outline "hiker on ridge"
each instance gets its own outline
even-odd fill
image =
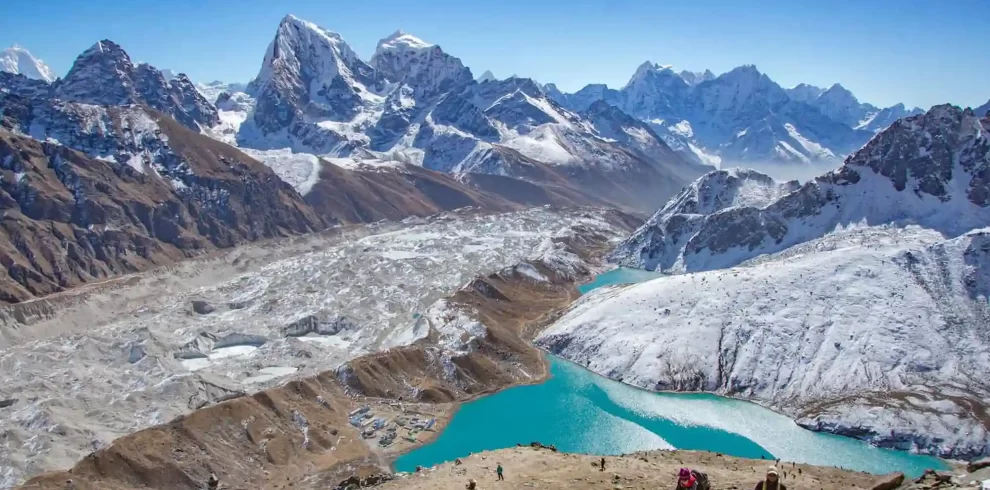
[[[497,469],[496,467],[497,476],[497,480],[502,481],[504,481],[503,470],[501,463],[497,463]]]
[[[780,481],[778,471],[775,466],[770,466],[767,471],[765,480],[758,483],[754,489],[755,490],[787,490],[785,485]]]
[[[697,490],[697,480],[688,468],[683,468],[679,469],[678,482],[674,490]]]
[[[680,468],[678,476],[678,483],[674,490],[710,490],[710,487],[708,477],[706,473],[701,472],[687,468]]]

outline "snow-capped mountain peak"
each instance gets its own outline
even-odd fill
[[[455,85],[466,84],[474,79],[470,71],[459,59],[444,52],[439,46],[432,44],[399,30],[379,42],[376,52],[370,60],[370,64],[380,71],[389,81],[405,83],[414,89],[418,98],[448,90]]]
[[[421,50],[428,49],[434,46],[434,45],[399,29],[389,36],[380,40],[377,46],[376,53],[380,53],[387,50]]]
[[[252,122],[262,135],[288,130],[296,122],[308,118],[340,121],[349,120],[362,111],[370,101],[378,101],[385,84],[383,77],[372,67],[360,59],[340,35],[289,14],[280,22],[274,38],[268,46],[259,75],[248,85],[248,90],[257,100]],[[339,135],[328,133],[324,136],[310,138],[321,140],[320,146],[330,146],[339,143]]]
[[[42,80],[49,83],[53,82],[57,78],[50,68],[41,60],[36,58],[26,49],[18,45],[15,45],[0,52],[0,71],[23,75],[31,79]]]
[[[704,72],[692,72],[685,70],[680,72],[680,76],[690,85],[694,86],[700,83],[712,80],[717,77],[711,71],[706,69]]]
[[[109,40],[103,40],[96,43],[78,57],[67,75],[53,87],[55,95],[64,101],[109,106],[119,106],[137,104],[146,105],[171,116],[187,127],[198,130],[200,125],[209,127],[219,122],[216,108],[197,91],[187,77],[180,75],[170,81],[156,68],[147,64],[135,65],[122,47]]]
[[[971,110],[946,105],[934,107],[927,113],[898,120],[846,160],[843,166],[768,201],[736,207],[716,206],[703,209],[698,206],[705,201],[690,189],[706,187],[713,174],[704,177],[673,201],[617,249],[614,258],[619,262],[647,268],[678,271],[707,270],[735,265],[762,254],[775,253],[835,231],[860,226],[878,226],[893,223],[912,224],[935,230],[947,236],[955,236],[990,224],[990,184],[983,176],[990,172],[990,118],[977,118]],[[764,187],[774,184],[770,181],[760,184]]]
[[[338,75],[347,63],[359,59],[356,54],[339,34],[322,28],[315,24],[289,14],[280,22],[275,38],[269,46],[260,72],[256,80],[262,82],[271,78],[276,65],[280,65],[284,68],[298,73],[304,69],[311,70],[313,78],[320,80],[329,80]]]
[[[477,82],[482,83],[488,81],[497,81],[497,79],[494,75],[490,70],[486,70],[482,75],[477,78]],[[552,87],[556,90],[556,86],[552,84],[547,84],[547,88]]]
[[[860,103],[853,93],[838,83],[835,83],[828,89],[819,96],[819,100],[824,100],[833,101],[834,103],[852,106]]]
[[[756,65],[749,64],[739,66],[720,76],[721,79],[737,81],[750,80],[750,81],[757,80],[764,76],[759,70]]]
[[[58,97],[64,100],[105,105],[121,105],[133,103],[132,93],[134,89],[130,76],[135,67],[126,51],[114,42],[107,40],[100,40],[77,57],[72,66],[57,88]]]
[[[826,89],[805,83],[801,83],[794,87],[785,90],[792,99],[798,102],[803,102],[808,103],[815,100],[824,93]]]
[[[662,65],[648,61],[644,61],[636,70],[625,87],[631,87],[642,81],[654,73],[662,72],[666,71],[675,76],[671,65]]]

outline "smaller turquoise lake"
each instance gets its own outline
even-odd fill
[[[585,294],[597,288],[605,286],[637,283],[660,277],[662,274],[653,271],[649,271],[641,269],[625,268],[617,268],[596,276],[592,281],[579,286],[578,289],[581,294]]]
[[[927,468],[945,469],[946,465],[937,458],[878,448],[854,439],[804,430],[787,417],[752,403],[706,394],[652,393],[601,377],[577,365],[549,355],[551,378],[542,384],[514,387],[463,405],[440,435],[432,442],[400,457],[395,464],[396,471],[412,472],[418,466],[431,466],[482,451],[506,448],[535,441],[555,445],[560,451],[589,454],[614,455],[654,449],[706,450],[741,457],[775,459],[846,468],[880,474],[899,470],[911,476],[919,475]],[[657,273],[630,269],[617,269],[601,275],[581,288],[582,294],[600,286],[640,282],[657,277]]]

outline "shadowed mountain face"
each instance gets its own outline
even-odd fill
[[[247,241],[304,233],[325,227],[327,222],[305,204],[299,195],[265,166],[232,148],[190,131],[159,114],[136,108],[109,108],[98,116],[109,125],[103,138],[120,138],[130,125],[148,124],[168,138],[168,146],[155,147],[156,161],[123,166],[53,143],[35,140],[0,129],[0,161],[2,165],[0,184],[0,253],[4,259],[2,301],[19,301],[122,273],[132,272],[223,247],[230,247]]]

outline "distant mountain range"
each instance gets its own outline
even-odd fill
[[[247,85],[216,83],[195,86],[185,75],[134,62],[121,46],[104,39],[83,52],[63,79],[55,79],[44,65],[19,48],[0,76],[0,253],[4,266],[0,302],[17,302],[115,275],[254,240],[306,233],[336,224],[395,220],[467,207],[501,211],[541,205],[602,205],[646,210],[661,203],[709,168],[683,160],[644,124],[608,107],[585,116],[566,110],[545,96],[534,81],[516,78],[478,83],[458,59],[401,31],[383,40],[370,64],[359,59],[337,35],[289,15],[280,24],[257,78]]]
[[[580,125],[582,113],[601,100],[648,124],[653,133],[685,160],[700,165],[730,166],[741,163],[837,163],[895,120],[922,112],[902,104],[881,108],[862,102],[840,84],[825,88],[804,84],[785,89],[750,64],[723,73],[682,71],[645,61],[621,90],[594,83],[574,93],[564,93],[555,86],[513,76],[499,81],[489,70],[476,79],[457,57],[402,30],[382,40],[370,61],[361,60],[340,35],[290,15],[280,23],[257,77],[248,84],[230,84],[218,81],[194,85],[212,105],[231,113],[222,124],[197,122],[212,135],[238,146],[262,151],[287,148],[294,152],[333,157],[367,157],[397,159],[447,173],[476,172],[512,176],[516,160],[511,151],[559,170],[578,161],[599,163],[583,167],[586,174],[632,163],[594,137],[596,128]],[[50,82],[55,78],[50,69],[19,46],[6,50],[0,68]],[[174,81],[178,77],[169,70],[161,70],[163,80]]]
[[[544,87],[554,100],[573,110],[580,110],[601,99],[650,124],[675,149],[702,162],[713,163],[724,161],[726,165],[744,162],[836,163],[896,119],[921,112],[918,108],[908,110],[902,104],[883,109],[859,102],[853,94],[837,83],[827,90],[802,83],[791,89],[784,89],[752,65],[742,66],[716,77],[710,70],[702,73],[676,72],[671,67],[648,62],[639,67],[624,88],[615,90],[602,85],[590,85],[572,94],[563,93],[551,84]]]
[[[369,61],[362,60],[339,35],[289,14],[278,24],[257,76],[247,84],[193,83],[186,75],[132,61],[122,47],[105,39],[81,53],[64,78],[56,78],[48,67],[18,46],[0,55],[0,129],[7,143],[0,181],[0,243],[11,285],[0,300],[16,301],[115,273],[131,271],[205,250],[268,237],[302,233],[334,224],[420,216],[465,206],[504,210],[536,205],[602,205],[650,213],[721,161],[833,162],[862,145],[880,128],[911,112],[900,106],[884,109],[862,104],[838,84],[827,90],[805,85],[785,90],[750,65],[716,76],[711,71],[692,73],[644,62],[621,91],[593,84],[571,95],[516,75],[499,80],[489,72],[476,79],[469,68],[439,47],[400,30],[381,40]],[[137,193],[159,197],[132,203],[135,181],[148,189]],[[41,236],[27,240],[25,229],[44,230]],[[107,246],[119,251],[114,255],[98,251]],[[36,225],[10,228],[16,222]]]

